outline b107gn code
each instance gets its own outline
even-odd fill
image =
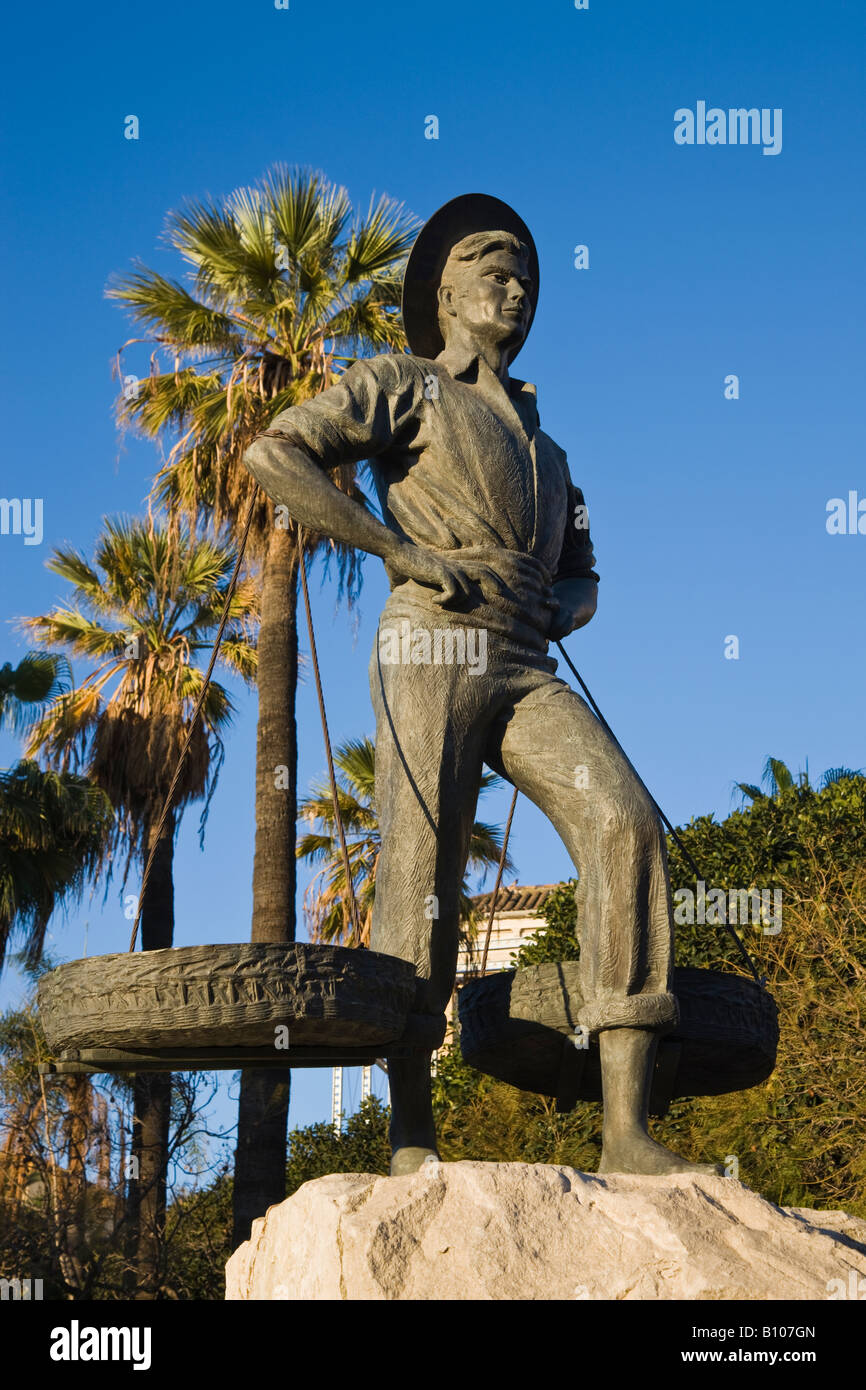
[[[802,1325],[780,1325],[763,1327],[743,1326],[736,1328],[708,1327],[692,1326],[692,1335],[696,1338],[709,1338],[721,1340],[736,1337],[747,1339],[760,1336],[765,1339],[815,1338],[815,1327]]]

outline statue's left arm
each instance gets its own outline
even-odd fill
[[[552,619],[548,636],[551,641],[558,640],[588,623],[595,614],[597,602],[598,576],[594,569],[595,560],[589,528],[587,509],[582,492],[568,479],[568,512],[559,564],[554,578],[553,593],[558,605]]]

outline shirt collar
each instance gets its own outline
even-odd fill
[[[443,365],[452,377],[476,376],[480,353],[470,347],[455,345],[450,348],[445,347],[434,360]],[[511,397],[531,397],[534,403],[538,394],[535,385],[509,376],[504,388]]]

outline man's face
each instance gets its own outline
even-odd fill
[[[451,283],[440,288],[440,299],[447,312],[445,318],[446,328],[451,315],[474,341],[514,351],[521,345],[527,333],[532,310],[530,295],[532,284],[526,260],[510,250],[496,249],[485,253],[479,260],[462,264],[450,277]]]

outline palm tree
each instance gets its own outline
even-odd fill
[[[0,967],[16,930],[23,934],[22,950],[28,965],[37,966],[42,956],[49,919],[58,906],[75,899],[104,863],[113,830],[114,814],[107,796],[84,776],[42,770],[35,761],[25,760],[0,773]]]
[[[153,853],[152,869],[141,903],[142,948],[148,950],[172,945],[174,919],[173,861],[175,832],[184,807],[196,799],[210,799],[221,763],[223,734],[234,713],[228,691],[216,681],[210,683],[168,818],[160,828],[160,815],[204,678],[196,658],[209,649],[222,612],[235,556],[226,544],[194,537],[180,525],[148,521],[106,520],[92,564],[78,551],[59,548],[47,564],[74,587],[72,603],[23,621],[41,639],[87,662],[89,669],[80,686],[58,694],[32,730],[28,752],[41,753],[60,771],[81,771],[107,795],[116,811],[115,849],[127,844],[125,878],[134,859],[143,862]],[[152,1072],[135,1077],[133,1151],[139,1162],[139,1181],[131,1185],[132,1258],[139,1274],[139,1297],[157,1296],[164,1219],[171,1076]],[[256,654],[251,634],[258,614],[256,588],[248,577],[236,585],[220,655],[223,665],[249,682],[255,676]]]
[[[772,800],[777,800],[785,793],[797,787],[807,791],[812,789],[808,770],[799,772],[796,777],[784,762],[769,755],[765,763],[762,779],[767,791],[763,791],[758,785],[738,782],[736,786],[742,795],[743,801],[747,800],[753,802],[766,797]],[[841,766],[826,770],[820,779],[819,790],[827,787],[833,783],[862,776],[862,771]]]
[[[296,883],[294,847],[297,798],[295,702],[298,673],[297,592],[299,544],[311,553],[320,546],[336,559],[341,586],[352,599],[361,578],[357,556],[317,535],[305,535],[256,488],[241,459],[248,446],[279,412],[324,390],[352,358],[371,351],[403,349],[405,342],[399,311],[402,266],[418,224],[388,197],[371,202],[366,215],[354,214],[348,194],[317,173],[277,167],[258,186],[240,189],[220,201],[193,202],[168,217],[166,238],[190,268],[187,285],[142,266],[115,281],[108,293],[124,305],[155,348],[149,377],[129,389],[120,406],[121,419],[150,436],[165,436],[174,444],[157,483],[157,497],[188,516],[238,528],[252,505],[251,550],[261,564],[255,855],[253,879],[252,941],[279,943],[294,940]],[[242,1073],[234,1188],[235,1243],[247,1238],[252,1219],[285,1195],[286,1128],[290,1072],[248,1071]],[[361,501],[353,466],[338,470],[337,484]]]
[[[85,778],[43,770],[33,761],[24,760],[0,772],[0,969],[15,931],[21,932],[24,959],[29,968],[36,968],[42,956],[48,923],[56,907],[77,897],[88,879],[100,869],[108,847],[114,816],[108,797]],[[0,669],[0,727],[22,733],[68,686],[68,665],[62,658],[43,652],[30,652],[14,667],[7,663]]]
[[[368,945],[380,848],[380,834],[374,804],[375,767],[375,743],[370,737],[343,742],[334,752],[338,801],[346,838],[350,871],[362,929],[363,944]],[[330,785],[320,784],[298,805],[299,818],[322,830],[310,830],[297,841],[297,858],[322,866],[307,888],[304,901],[313,940],[350,943],[353,933],[344,865],[337,834]],[[483,871],[498,864],[502,846],[502,833],[498,828],[477,820],[472,827],[467,871]],[[474,927],[473,906],[465,877],[460,894],[461,918],[468,936]],[[482,792],[500,780],[492,773],[482,774]],[[505,868],[513,867],[507,858]]]

